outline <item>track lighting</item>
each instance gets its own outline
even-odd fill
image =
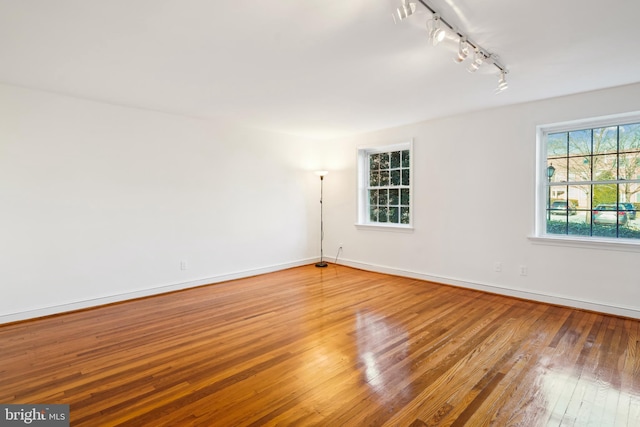
[[[392,15],[395,23],[397,23],[409,17],[415,12],[416,8],[416,3],[408,0],[401,0],[401,4],[396,9]]]
[[[467,57],[469,53],[469,46],[467,42],[465,37],[461,37],[459,43],[459,47],[457,55],[454,59],[455,62],[460,63],[464,61]]]
[[[498,85],[496,89],[496,94],[502,92],[508,88],[508,84],[506,80],[506,73],[503,69],[500,73],[498,81]]]
[[[455,62],[460,63],[464,62],[467,58],[472,49],[474,54],[472,62],[467,67],[469,72],[474,73],[481,68],[484,64],[491,65],[497,68],[500,73],[497,90],[497,94],[503,91],[508,87],[505,76],[508,72],[505,66],[500,63],[494,54],[490,53],[450,24],[433,8],[424,0],[417,0],[432,14],[432,18],[428,20],[426,25],[428,31],[429,41],[435,46],[444,41],[448,34],[450,38],[458,38],[459,42],[457,55],[453,58]],[[415,13],[415,9],[416,3],[406,0],[402,0],[400,7],[397,8],[394,14],[394,21],[403,20]]]
[[[435,46],[442,42],[446,36],[445,30],[441,27],[440,22],[440,17],[436,14],[433,19],[427,22],[427,29],[429,29],[429,23],[431,23],[429,34],[429,38],[433,46]]]
[[[480,51],[477,49],[474,51],[474,55],[472,63],[470,64],[468,68],[467,68],[469,72],[476,72],[484,62],[485,58],[484,54]]]

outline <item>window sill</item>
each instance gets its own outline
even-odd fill
[[[527,238],[535,244],[539,244],[555,246],[574,247],[588,249],[611,250],[631,252],[640,252],[640,241],[625,239],[618,239],[596,238],[592,237],[586,238],[581,238],[577,236],[545,235],[540,236],[530,236]]]
[[[411,225],[396,225],[370,224],[366,224],[356,223],[355,227],[360,230],[366,230],[385,231],[405,233],[413,233],[414,229]]]

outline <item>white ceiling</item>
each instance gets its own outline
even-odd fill
[[[418,3],[419,13],[396,25],[391,18],[394,0],[0,0],[0,82],[118,104],[198,117],[219,118],[251,126],[315,138],[328,138],[400,125],[463,112],[627,84],[640,81],[640,56],[637,51],[640,40],[640,0],[483,0],[427,0],[442,16],[498,58],[508,69],[509,90],[496,96],[497,70],[489,65],[473,75],[452,60],[458,44],[450,39],[445,46],[431,47],[424,26],[430,14]]]

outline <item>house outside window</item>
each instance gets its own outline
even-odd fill
[[[537,236],[594,240],[613,240],[640,243],[640,216],[636,215],[639,209],[640,179],[640,115],[619,118],[585,121],[579,123],[539,127],[538,141],[539,165],[539,192],[537,200]]]
[[[357,225],[411,229],[412,222],[412,142],[403,143],[379,147],[359,148],[358,155],[359,190],[358,205],[358,218]]]

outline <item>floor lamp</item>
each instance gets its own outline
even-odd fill
[[[315,174],[319,176],[321,181],[320,204],[320,252],[321,254],[320,261],[314,265],[322,268],[327,267],[327,263],[323,261],[323,240],[324,236],[323,225],[323,182],[324,178],[328,173],[328,171],[316,171]]]

